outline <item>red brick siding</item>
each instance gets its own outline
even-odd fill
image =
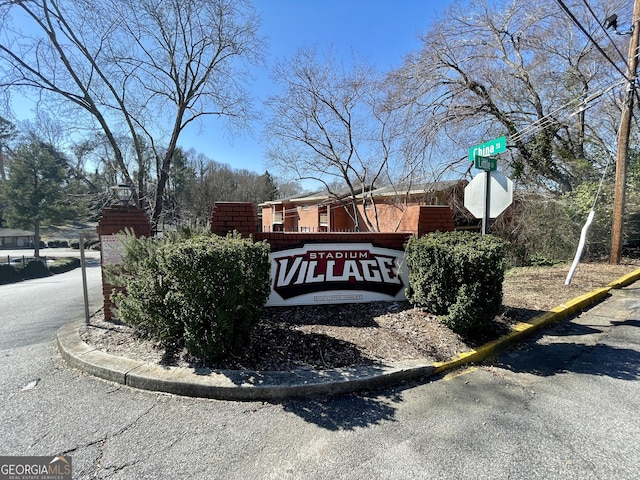
[[[453,231],[455,227],[452,209],[448,206],[442,206],[408,205],[402,212],[396,205],[384,204],[379,204],[378,217],[381,232],[407,232],[420,236],[430,232],[441,231]],[[228,232],[236,230],[246,236],[258,231],[258,223],[256,210],[254,204],[236,203],[215,203],[211,219],[211,227],[213,232],[220,235],[224,235]],[[330,233],[353,229],[353,223],[342,207],[335,207],[330,209],[329,217]],[[319,213],[317,207],[311,207],[307,210],[303,210],[299,206],[295,212],[296,221],[296,226],[309,226],[312,233],[317,232],[319,228]],[[290,229],[291,224],[287,224],[285,231]],[[267,232],[272,228],[265,228]]]
[[[124,207],[120,208],[107,208],[103,210],[102,215],[98,221],[97,232],[99,236],[116,234],[122,232],[126,229],[130,229],[138,237],[149,237],[151,234],[150,224],[147,216],[144,211],[135,207]],[[103,304],[104,314],[106,319],[111,319],[113,307],[110,297],[114,287],[106,281],[104,266],[101,259],[102,284],[103,288]]]
[[[258,231],[258,218],[256,208],[254,204],[246,202],[216,202],[212,212],[210,224],[212,233],[223,236],[230,232],[237,231],[243,235],[248,235]]]
[[[305,228],[307,228],[312,232],[317,231],[319,227],[319,211],[318,206],[311,206],[311,205],[306,208],[302,206],[297,206],[298,218],[298,230],[301,231]]]
[[[403,250],[406,243],[412,234],[408,232],[396,233],[344,232],[329,232],[311,233],[289,232],[260,232],[253,234],[254,241],[261,241],[265,240],[270,244],[272,252],[301,247],[305,244],[322,243],[370,243],[377,247]]]
[[[352,230],[354,227],[354,223],[345,210],[342,206],[332,205],[330,209],[330,223],[329,223],[331,231],[341,231]]]
[[[455,226],[452,209],[448,206],[419,206],[419,214],[416,235],[421,236],[427,233],[439,231],[440,232],[452,231],[455,230]]]

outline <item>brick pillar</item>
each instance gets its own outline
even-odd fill
[[[241,235],[246,237],[259,231],[259,225],[256,207],[253,203],[247,202],[215,202],[211,217],[210,224],[211,231],[216,235],[225,236],[229,233],[237,230]]]
[[[417,226],[418,230],[418,236],[433,232],[446,232],[455,230],[455,226],[452,207],[447,206],[420,206],[419,218]]]
[[[150,224],[147,216],[144,211],[136,207],[113,207],[104,209],[98,222],[97,231],[100,239],[101,249],[101,262],[104,308],[104,315],[107,320],[112,319],[112,303],[110,297],[114,287],[105,280],[105,265],[111,265],[118,264],[119,260],[112,250],[106,255],[108,247],[105,247],[107,240],[112,240],[112,236],[127,229],[132,230],[137,237],[150,237],[151,233]]]

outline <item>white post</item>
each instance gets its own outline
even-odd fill
[[[566,286],[570,285],[571,280],[575,271],[580,260],[586,239],[586,235],[595,215],[595,211],[592,209],[589,214],[585,224],[582,229],[580,238],[576,253],[572,264],[565,281],[564,285]]]

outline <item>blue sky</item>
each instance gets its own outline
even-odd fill
[[[321,52],[331,47],[333,54],[351,59],[352,52],[384,72],[401,65],[404,57],[420,48],[419,34],[426,32],[434,17],[450,4],[450,0],[253,0],[254,7],[261,18],[260,34],[267,42],[265,68],[253,72],[256,78],[249,90],[254,98],[255,108],[260,112],[264,99],[278,91],[270,79],[269,71],[276,61],[293,57],[300,47],[315,47]],[[191,125],[181,136],[179,145],[186,150],[193,149],[218,162],[227,164],[236,169],[246,169],[261,173],[268,169],[263,148],[260,143],[262,124],[257,121],[253,126],[253,131],[248,133],[237,132],[233,137],[229,138],[222,122],[210,116],[202,125]],[[33,119],[34,114],[27,99],[21,96],[20,101],[14,101],[13,108],[19,120]]]
[[[271,67],[276,60],[292,57],[300,47],[315,46],[321,51],[329,47],[337,54],[348,58],[352,51],[384,71],[400,66],[405,55],[420,49],[419,34],[425,32],[433,18],[447,6],[449,0],[254,0],[254,5],[262,18],[261,34],[268,40],[266,66]],[[185,132],[180,142],[181,146],[187,150],[192,147],[215,161],[228,164],[233,168],[250,170],[262,173],[268,168],[260,141],[260,123],[255,124],[255,132],[238,136],[229,141],[221,131],[223,126],[211,118],[198,133],[195,129]],[[251,90],[258,109],[267,96],[276,92],[275,86],[270,82],[268,70],[255,72],[258,77]]]

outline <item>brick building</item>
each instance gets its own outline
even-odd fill
[[[448,216],[454,215],[451,205],[457,203],[451,199],[459,198],[467,183],[466,181],[445,181],[425,184],[407,191],[400,191],[392,187],[386,187],[372,190],[358,196],[359,203],[358,208],[360,231],[377,231],[382,232],[415,231],[418,216],[424,217],[432,214],[438,217],[442,216],[442,208],[427,209],[423,207],[448,207],[451,211]],[[352,231],[354,227],[354,222],[343,205],[351,200],[347,195],[340,197],[331,196],[326,192],[316,192],[297,195],[260,204],[258,208],[261,215],[261,227],[264,232],[279,231],[308,233],[313,232],[329,232]]]

